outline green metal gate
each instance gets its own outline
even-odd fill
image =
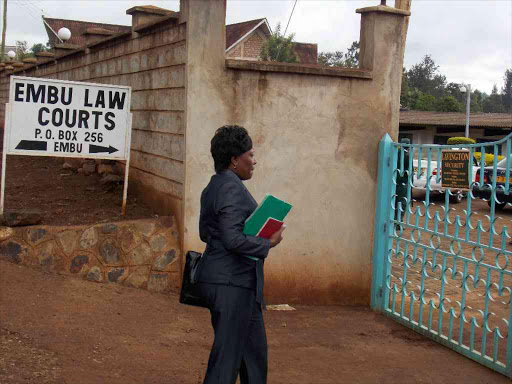
[[[379,145],[379,166],[373,260],[372,307],[408,327],[478,362],[512,378],[512,338],[510,334],[511,314],[510,307],[512,287],[512,250],[510,226],[512,218],[512,208],[508,201],[512,202],[511,179],[511,135],[495,143],[450,146],[401,144],[393,142],[387,134]],[[442,187],[442,151],[448,149],[469,151],[469,190],[462,191]],[[498,156],[501,150],[504,158]]]

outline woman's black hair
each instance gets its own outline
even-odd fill
[[[253,145],[252,141],[246,129],[240,126],[234,125],[226,125],[218,129],[211,141],[211,153],[214,160],[215,171],[218,173],[226,170],[231,163],[232,157],[237,157],[252,149]]]

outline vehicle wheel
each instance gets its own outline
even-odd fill
[[[496,209],[497,209],[501,210],[505,208],[506,204],[507,203],[500,203],[496,202],[495,205]],[[488,206],[491,207],[491,201],[489,201],[491,200],[487,201]]]
[[[449,197],[450,202],[453,204],[460,204],[463,199],[464,195],[462,191],[456,191],[458,192],[454,195]]]

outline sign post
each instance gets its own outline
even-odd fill
[[[131,87],[66,81],[15,76],[11,76],[10,85],[9,102],[6,106],[6,117],[4,135],[2,173],[2,183],[0,199],[0,214],[4,213],[6,155],[50,156],[55,157],[75,157],[116,160],[126,160],[126,165],[122,209],[122,214],[125,215],[129,169],[131,136],[131,115],[130,111]]]
[[[442,172],[441,179],[443,188],[448,188],[465,191],[469,190],[470,178],[469,172],[470,158],[470,154],[469,150],[442,150]]]

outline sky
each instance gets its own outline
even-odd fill
[[[421,61],[426,54],[430,54],[449,82],[467,82],[474,88],[490,94],[494,83],[501,89],[505,70],[512,67],[512,0],[412,0],[411,16],[405,52],[405,65],[407,69]],[[41,19],[41,13],[48,17],[131,25],[131,17],[124,12],[135,5],[152,5],[179,11],[179,1],[150,0],[136,1],[114,0],[8,0],[7,36],[5,41],[9,45],[14,45],[16,40],[26,40],[29,45],[46,42],[48,38]],[[317,43],[319,52],[327,51],[346,50],[354,40],[359,40],[360,24],[360,15],[355,13],[356,8],[380,4],[380,0],[365,1],[355,0],[298,0],[286,34],[295,33],[295,41]],[[227,24],[266,17],[272,29],[279,21],[285,29],[296,0],[228,0]],[[393,6],[395,0],[388,0],[388,5]]]

